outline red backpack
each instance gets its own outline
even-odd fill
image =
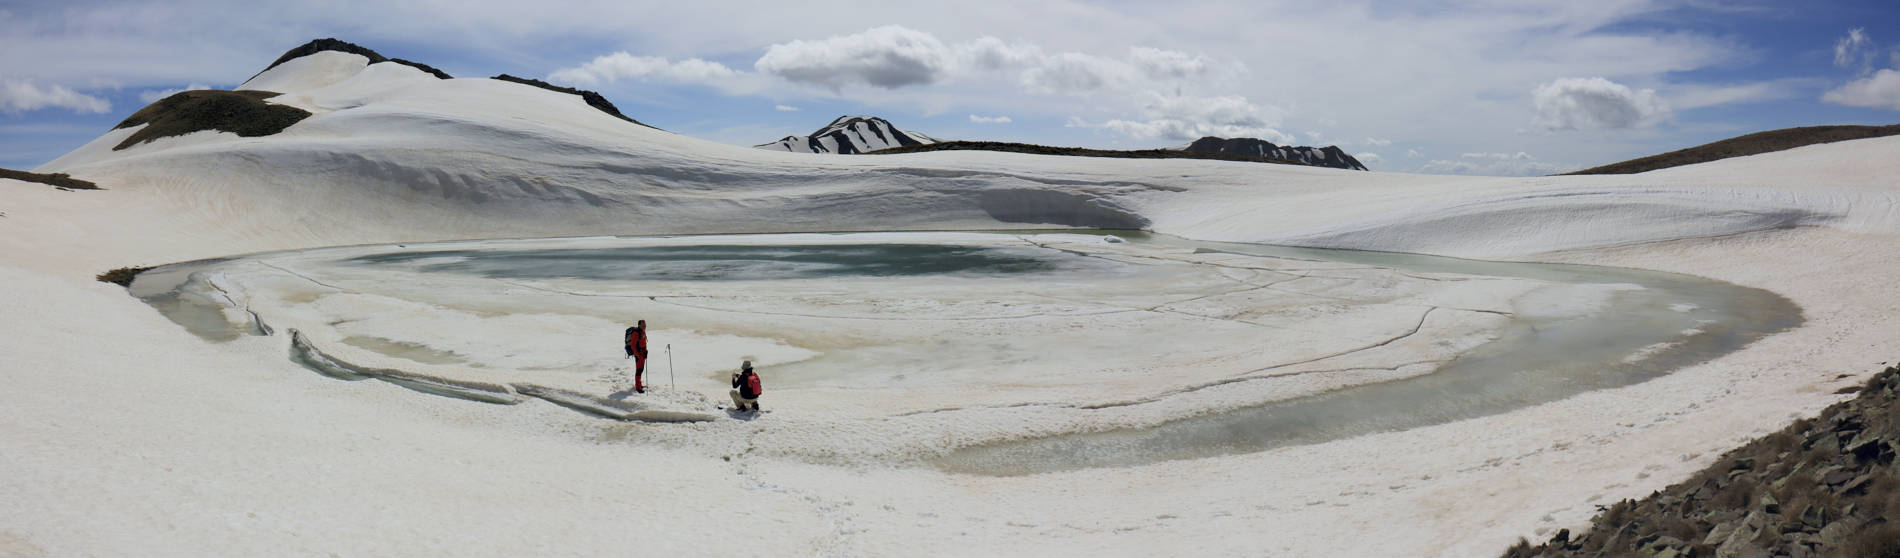
[[[756,398],[762,394],[762,387],[760,377],[755,373],[747,376],[746,381],[746,386],[752,394],[753,398]]]

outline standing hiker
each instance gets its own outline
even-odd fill
[[[635,359],[635,392],[644,393],[643,375],[646,360],[648,356],[648,342],[646,332],[646,325],[644,320],[638,320],[636,326],[628,328],[625,333],[625,349],[628,357]]]
[[[742,370],[732,376],[732,385],[734,389],[729,393],[738,410],[745,410],[749,407],[752,411],[760,411],[757,400],[762,392],[762,386],[758,375],[754,372],[750,360],[745,360],[742,365]]]

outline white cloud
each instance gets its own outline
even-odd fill
[[[1383,162],[1383,157],[1374,152],[1362,152],[1354,154],[1354,157],[1362,163],[1370,165],[1370,164],[1381,163]]]
[[[1011,123],[1012,119],[1008,116],[985,117],[972,114],[969,117],[969,121],[973,123]]]
[[[556,70],[549,75],[550,81],[582,85],[594,85],[604,82],[612,82],[622,79],[661,79],[684,83],[714,84],[735,77],[737,72],[721,64],[696,58],[674,62],[664,57],[636,56],[623,51],[597,57],[581,66]]]
[[[1037,45],[1025,42],[1010,42],[987,36],[965,42],[947,43],[931,33],[893,25],[817,40],[797,40],[770,46],[754,65],[757,71],[798,83],[821,86],[837,92],[846,86],[865,85],[887,89],[932,85],[952,81],[975,80],[1003,72],[1015,72],[1019,87],[1034,94],[1071,95],[1114,89],[1126,89],[1138,92],[1154,91],[1220,72],[1237,72],[1245,69],[1241,64],[1216,62],[1203,55],[1149,47],[1131,47],[1124,58],[1079,52],[1049,53]]]
[[[799,107],[779,104],[774,107],[775,110],[783,112],[793,112],[801,110]]]
[[[181,89],[158,89],[148,90],[140,93],[139,97],[144,103],[148,104],[153,103],[165,98],[183,91],[213,89],[210,86],[197,83],[192,83]]]
[[[1282,144],[1295,142],[1293,137],[1274,128],[1279,122],[1279,109],[1271,107],[1262,108],[1239,96],[1197,97],[1179,97],[1155,95],[1151,103],[1142,110],[1145,120],[1130,120],[1116,119],[1098,123],[1091,123],[1079,118],[1071,118],[1069,126],[1108,129],[1136,139],[1192,140],[1207,136],[1231,137],[1255,137]]]
[[[888,89],[934,83],[944,78],[951,64],[951,55],[948,47],[933,35],[893,24],[852,34],[811,41],[799,40],[770,46],[753,66],[760,72],[775,75],[794,82],[818,85],[836,90],[848,85],[867,85]]]
[[[1801,89],[1818,87],[1823,82],[1817,79],[1803,78],[1787,78],[1762,82],[1727,85],[1705,84],[1687,84],[1671,86],[1667,104],[1672,110],[1688,110],[1705,107],[1731,104],[1769,101],[1797,97]]]
[[[1864,28],[1851,28],[1847,35],[1839,40],[1835,46],[1834,64],[1844,69],[1858,65],[1864,66],[1871,63],[1873,47],[1872,42],[1866,34]]]
[[[1367,137],[1363,141],[1364,144],[1375,146],[1386,146],[1392,143],[1390,140]]]
[[[1416,149],[1408,149],[1406,155],[1409,158],[1417,158],[1425,156],[1422,152]]]
[[[1844,105],[1900,110],[1900,72],[1892,69],[1882,69],[1868,77],[1850,82],[1839,88],[1824,93],[1821,99],[1826,102]]]
[[[1526,152],[1508,153],[1476,153],[1468,152],[1461,154],[1461,158],[1470,159],[1511,160],[1532,160],[1535,158]]]
[[[1650,89],[1636,90],[1600,77],[1587,78],[1561,78],[1540,86],[1533,90],[1534,126],[1547,130],[1621,129],[1651,126],[1669,116],[1671,109]]]
[[[1022,74],[1022,84],[1032,92],[1058,94],[1084,93],[1122,85],[1135,81],[1138,71],[1132,64],[1088,54],[1064,52],[1035,61],[1034,65]]]
[[[999,71],[1025,68],[1035,64],[1046,56],[1038,46],[1025,43],[1007,43],[1000,39],[986,36],[967,43],[956,45],[953,50],[957,61],[964,69],[979,71]]]
[[[64,108],[83,113],[106,113],[112,108],[106,99],[80,93],[59,84],[49,85],[43,88],[29,79],[0,79],[0,112],[15,113],[46,108]]]
[[[1148,78],[1156,80],[1179,80],[1198,76],[1208,71],[1210,63],[1205,57],[1181,52],[1139,46],[1131,48],[1129,61]]]
[[[1458,160],[1433,160],[1420,166],[1417,170],[1424,173],[1493,176],[1536,176],[1553,174],[1572,170],[1571,167],[1540,161],[1526,152],[1514,153],[1463,153]]]

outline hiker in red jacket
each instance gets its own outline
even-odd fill
[[[627,356],[634,359],[636,364],[635,375],[635,392],[644,393],[643,375],[646,360],[648,356],[648,343],[645,329],[646,325],[644,320],[639,320],[636,326],[628,328],[625,333],[625,348]]]
[[[762,392],[762,385],[758,375],[754,372],[750,360],[743,361],[741,372],[732,375],[732,385],[734,389],[729,393],[737,409],[742,411],[749,409],[756,412],[760,410],[757,401]]]

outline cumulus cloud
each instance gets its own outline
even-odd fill
[[[1417,158],[1425,156],[1422,152],[1416,149],[1408,149],[1406,155],[1409,158]]]
[[[55,84],[42,87],[31,80],[6,78],[0,80],[0,112],[13,113],[50,108],[64,108],[83,113],[105,113],[111,110],[110,103],[105,99],[80,93],[61,85]]]
[[[1293,137],[1274,128],[1279,122],[1279,110],[1271,107],[1262,108],[1239,96],[1193,97],[1155,95],[1150,104],[1143,109],[1143,120],[1116,119],[1094,124],[1076,117],[1070,120],[1069,126],[1097,128],[1114,131],[1136,139],[1192,140],[1207,136],[1234,137],[1255,137],[1282,144],[1295,142]]]
[[[780,104],[774,107],[776,111],[787,112],[793,112],[801,110],[799,107]]]
[[[971,114],[969,117],[969,121],[973,123],[1011,123],[1012,119],[1008,116],[1002,116],[988,117]]]
[[[1367,137],[1363,140],[1365,144],[1375,146],[1386,146],[1392,143],[1390,140]]]
[[[917,85],[927,85],[943,79],[951,64],[950,49],[933,35],[891,24],[855,34],[810,41],[800,40],[770,46],[753,66],[757,71],[778,76],[790,81],[822,86],[836,90],[848,85],[867,85],[888,89]]]
[[[1826,102],[1844,105],[1900,110],[1900,72],[1892,69],[1882,69],[1868,77],[1850,82],[1842,87],[1824,93],[1821,99]]]
[[[947,43],[930,33],[893,25],[817,40],[799,40],[770,46],[754,65],[755,70],[794,82],[839,90],[846,86],[865,85],[887,89],[927,85],[1003,72],[1016,72],[1020,87],[1037,94],[1076,94],[1118,88],[1158,90],[1160,84],[1178,82],[1238,68],[1238,63],[1220,63],[1198,54],[1147,47],[1133,47],[1122,57],[1076,52],[1048,53],[1035,44],[1008,41],[988,36],[965,42]]]
[[[210,86],[196,83],[192,83],[181,89],[156,89],[144,91],[139,94],[139,98],[145,103],[149,104],[184,91],[197,90],[205,90],[212,89]]]
[[[1625,129],[1650,126],[1668,117],[1671,109],[1650,89],[1636,90],[1600,77],[1587,78],[1561,78],[1540,86],[1533,91],[1533,105],[1536,112],[1532,125],[1545,130]]]
[[[1433,160],[1419,167],[1417,171],[1426,173],[1495,176],[1532,176],[1547,175],[1571,170],[1570,167],[1541,161],[1526,152],[1506,153],[1480,153],[1469,152],[1461,154],[1458,160]]]
[[[718,63],[695,58],[674,62],[664,57],[646,56],[636,56],[623,51],[597,57],[581,66],[557,70],[548,76],[551,81],[583,85],[593,85],[604,82],[612,82],[622,79],[661,79],[686,83],[715,83],[735,77],[737,72],[728,67]]]
[[[1362,163],[1369,165],[1383,162],[1383,157],[1374,152],[1361,152],[1354,154],[1354,157]]]
[[[1858,78],[1823,94],[1820,100],[1830,103],[1851,106],[1900,110],[1900,69],[1874,69],[1878,49],[1862,27],[1849,30],[1848,35],[1839,40],[1835,47],[1835,65],[1845,68],[1857,68]],[[1891,53],[1891,61],[1896,68],[1900,68],[1900,50]]]

